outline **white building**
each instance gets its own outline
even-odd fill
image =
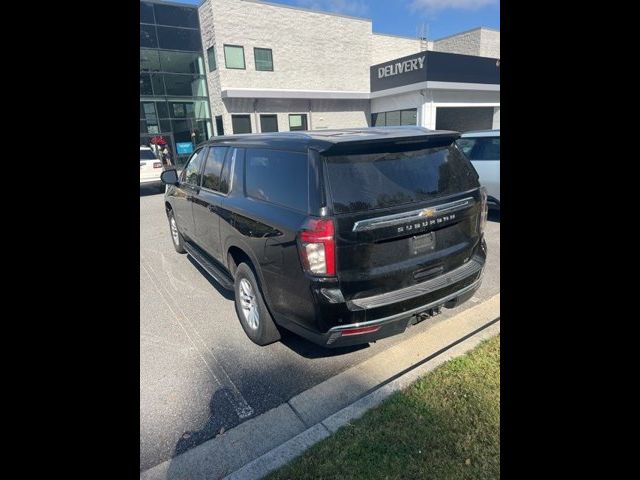
[[[372,20],[252,0],[206,0],[198,7],[210,100],[216,135],[238,133],[334,128],[364,127],[379,124],[393,124],[396,120],[433,128],[469,129],[468,125],[485,128],[499,127],[499,74],[485,70],[499,58],[499,32],[482,28],[434,41],[372,33]],[[403,67],[394,67],[395,63],[409,61],[408,65],[418,65],[416,56],[425,56],[420,68],[405,72]],[[389,63],[395,74],[376,77],[380,67]],[[440,55],[434,52],[451,52],[473,55],[479,62],[468,56]],[[442,71],[442,65],[453,65],[451,74]],[[460,74],[461,68],[480,69]],[[442,77],[445,81],[433,80]]]

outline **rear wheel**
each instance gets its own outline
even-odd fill
[[[267,308],[257,283],[256,277],[250,267],[245,263],[241,263],[237,268],[235,272],[234,293],[235,291],[235,305],[238,317],[243,328],[248,337],[255,343],[259,345],[266,345],[274,342],[280,339],[280,334],[270,313]]]
[[[174,214],[172,210],[168,210],[167,214],[169,222],[171,235],[173,244],[176,251],[181,254],[186,253],[186,251],[184,248],[184,241],[183,237],[179,231],[177,225]]]

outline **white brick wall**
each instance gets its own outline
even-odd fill
[[[369,91],[369,79],[371,28],[371,21],[350,18],[239,0],[209,0],[200,7],[200,12],[208,10],[213,13],[213,25],[221,88],[263,88],[352,91]],[[223,47],[224,43],[244,46],[246,70],[232,70],[224,68],[224,52]],[[253,47],[273,48],[274,72],[256,71]],[[202,33],[206,43],[214,40]],[[203,32],[210,25],[202,25]],[[201,18],[206,19],[206,14],[201,12]],[[204,50],[210,44],[204,43]]]
[[[480,27],[476,29],[447,37],[433,42],[433,50],[436,51],[494,58],[499,58],[500,54],[500,32]]]
[[[414,54],[421,51],[421,44],[419,39],[380,34],[373,33],[371,47],[371,65],[382,63],[397,58]]]

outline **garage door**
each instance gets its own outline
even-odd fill
[[[452,130],[462,132],[473,130],[477,130],[492,129],[493,123],[494,107],[436,107],[436,130]]]

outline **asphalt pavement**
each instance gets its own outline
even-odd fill
[[[222,289],[188,256],[177,254],[173,248],[163,205],[163,195],[141,189],[140,206],[140,471],[145,470],[188,450],[241,423],[279,405],[300,393],[394,345],[413,332],[423,332],[439,322],[494,295],[499,292],[500,229],[499,214],[491,213],[486,231],[489,254],[482,286],[472,300],[453,310],[444,309],[441,315],[418,324],[404,334],[379,341],[371,345],[337,350],[324,349],[292,334],[285,334],[281,342],[262,347],[253,344],[246,336],[239,323],[234,308],[232,294]]]

